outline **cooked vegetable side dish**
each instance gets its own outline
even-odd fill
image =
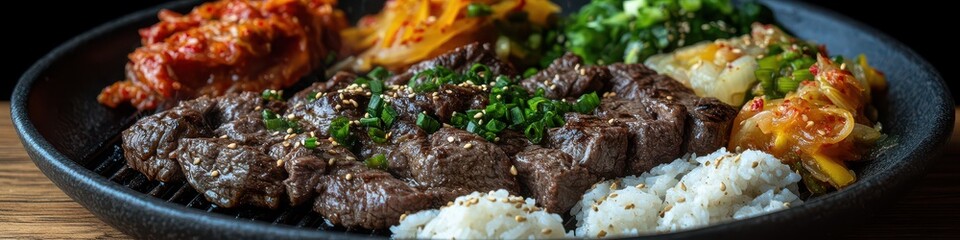
[[[332,225],[352,229],[388,230],[393,238],[595,238],[646,235],[696,228],[783,210],[857,182],[849,162],[864,161],[884,135],[873,102],[885,92],[885,77],[861,56],[855,59],[827,55],[827,46],[796,38],[778,27],[762,4],[748,3],[737,6],[722,0],[594,1],[565,18],[552,2],[527,0],[389,1],[380,13],[364,17],[350,29],[333,1],[223,0],[202,5],[185,15],[162,11],[160,24],[141,30],[144,46],[131,53],[127,80],[108,86],[97,99],[110,108],[129,103],[142,110],[160,108],[158,113],[143,117],[122,133],[122,148],[127,165],[155,182],[186,182],[210,202],[225,208],[244,207],[273,209],[306,205]],[[291,87],[305,74],[323,75],[322,80]]]

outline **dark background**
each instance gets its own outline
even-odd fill
[[[27,16],[34,16],[34,19],[17,17],[7,14],[4,29],[4,39],[7,52],[5,61],[13,66],[3,66],[0,87],[0,99],[8,100],[14,85],[24,71],[38,59],[55,47],[74,36],[120,16],[164,2],[160,0],[129,0],[125,1],[20,1],[16,11],[28,11]],[[960,85],[951,81],[957,75],[947,69],[947,54],[955,54],[948,42],[953,40],[945,35],[956,29],[952,26],[957,20],[947,20],[954,12],[948,13],[947,2],[937,1],[922,1],[910,4],[899,2],[895,4],[886,4],[879,1],[855,0],[806,0],[808,2],[834,10],[870,25],[905,43],[935,65],[954,93],[960,92]]]

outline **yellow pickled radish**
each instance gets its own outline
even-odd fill
[[[832,159],[827,156],[816,154],[811,156],[817,164],[819,169],[829,177],[832,184],[839,189],[848,185],[854,182],[856,178],[844,165],[838,163]]]

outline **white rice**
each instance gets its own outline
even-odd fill
[[[577,220],[575,236],[588,238],[601,237],[632,236],[700,227],[733,219],[741,219],[784,209],[803,202],[795,195],[800,176],[772,156],[763,152],[749,150],[739,154],[733,154],[722,149],[706,156],[677,159],[671,163],[658,166],[645,174],[600,182],[586,193],[580,203],[570,211]]]
[[[452,204],[437,210],[426,210],[404,217],[398,226],[391,226],[392,238],[401,239],[493,239],[509,239],[560,238],[569,237],[564,231],[562,224],[562,218],[556,214],[551,214],[537,207],[533,199],[511,196],[505,189],[486,193],[475,192],[469,195],[458,197]]]

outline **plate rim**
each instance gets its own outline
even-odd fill
[[[368,235],[300,228],[279,224],[272,224],[260,221],[240,220],[221,214],[214,214],[165,201],[133,190],[105,178],[81,166],[55,149],[35,128],[28,115],[27,101],[30,91],[43,72],[56,60],[89,42],[112,30],[153,15],[161,9],[198,5],[199,0],[178,0],[135,12],[111,21],[83,33],[60,45],[31,66],[19,79],[11,99],[11,117],[19,137],[31,158],[44,174],[69,196],[99,218],[113,227],[133,236],[148,236],[157,234],[156,229],[147,230],[155,232],[145,235],[144,229],[126,229],[116,224],[114,219],[75,196],[79,191],[89,194],[98,194],[123,202],[123,209],[131,214],[143,215],[148,214],[180,224],[185,224],[197,233],[234,235],[246,237],[295,238],[374,238]],[[892,190],[879,193],[869,200],[885,199],[889,201],[898,196],[888,196],[901,191],[925,172],[931,163],[940,153],[953,128],[953,112],[952,101],[946,101],[937,108],[944,118],[934,126],[934,135],[921,140],[916,147],[906,152],[901,160],[910,160],[911,166],[892,166],[877,170],[882,173],[867,179],[863,179],[843,190],[844,194],[830,194],[798,206],[769,214],[671,233],[639,236],[643,238],[665,238],[670,239],[726,235],[739,230],[747,230],[753,227],[783,223],[795,223],[798,219],[810,222],[820,217],[838,215],[816,213],[833,205],[843,205],[845,211],[863,211],[884,203],[863,203],[858,206],[847,206],[852,199],[846,196],[861,195],[894,178],[903,178]],[[812,12],[834,21],[843,22],[894,48],[919,66],[920,70],[931,74],[931,81],[937,85],[935,90],[947,100],[953,99],[945,82],[937,70],[927,61],[901,42],[869,26],[828,9],[798,1],[762,1],[767,4],[789,4],[803,11]],[[195,234],[191,231],[187,236]],[[216,230],[230,230],[225,232]]]

